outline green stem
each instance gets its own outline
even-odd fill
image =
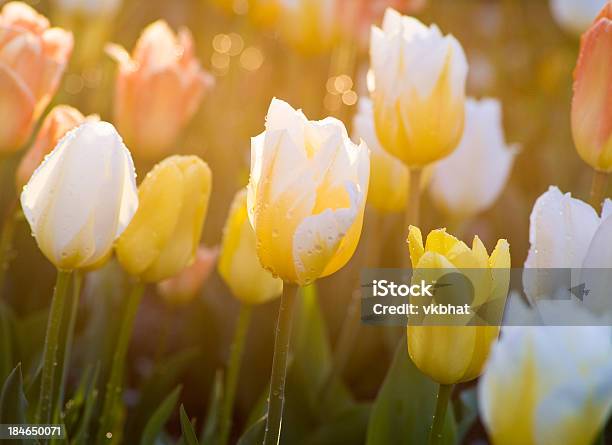
[[[284,283],[283,293],[281,297],[276,331],[269,397],[265,432],[263,445],[278,445],[280,438],[284,398],[285,383],[293,314],[295,306],[297,288],[294,284]]]
[[[144,290],[144,283],[137,282],[130,293],[125,309],[117,343],[113,358],[112,366],[106,388],[103,407],[100,419],[100,428],[98,432],[98,443],[102,444],[109,443],[112,438],[116,433],[115,415],[117,410],[118,399],[121,397],[126,356],[135,318]]]
[[[403,229],[405,231],[404,235],[407,235],[408,231],[408,226],[410,225],[419,227],[420,219],[421,184],[422,168],[412,168],[410,171],[410,182],[409,197],[406,209],[405,222]],[[404,267],[409,267],[410,263],[409,255],[404,254],[403,259]]]
[[[227,369],[225,388],[221,411],[219,441],[219,445],[226,445],[228,440],[231,429],[233,408],[238,379],[244,347],[253,306],[242,303],[240,309],[230,352],[230,357]]]
[[[438,445],[442,444],[443,432],[447,407],[451,396],[454,385],[440,384],[437,399],[435,412],[429,438],[429,445]]]
[[[604,200],[609,174],[605,172],[594,170],[590,193],[590,203],[595,210],[599,213],[601,212],[603,200]]]
[[[59,423],[61,412],[63,408],[65,393],[66,382],[69,370],[70,364],[72,347],[81,290],[83,279],[83,273],[77,270],[74,274],[73,280],[72,297],[70,304],[70,310],[63,356],[63,361],[62,372],[60,376],[60,383],[57,402],[54,415],[54,423]]]
[[[48,320],[44,345],[42,374],[39,401],[36,412],[34,424],[46,424],[50,422],[53,403],[53,396],[55,369],[57,365],[57,358],[58,342],[65,301],[72,272],[58,270],[54,292],[51,303],[50,312]]]
[[[17,222],[19,213],[16,207],[17,203],[15,199],[10,205],[3,223],[2,230],[0,234],[0,299],[3,293],[6,275],[9,266],[12,259],[12,246],[16,222]]]

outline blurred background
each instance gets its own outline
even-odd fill
[[[104,53],[105,42],[119,43],[130,52],[143,28],[160,17],[174,29],[186,25],[194,36],[196,54],[204,68],[214,76],[215,86],[208,90],[198,111],[175,146],[174,152],[199,155],[210,165],[215,180],[202,242],[211,247],[219,244],[232,196],[249,181],[250,138],[263,131],[264,119],[271,97],[282,98],[314,120],[336,115],[350,128],[359,97],[366,94],[369,23],[379,23],[387,3],[455,35],[464,47],[469,62],[468,95],[475,97],[497,97],[502,103],[506,141],[520,144],[521,149],[504,192],[490,209],[459,225],[434,208],[425,191],[422,206],[422,231],[449,226],[466,241],[477,233],[490,250],[498,238],[509,239],[514,267],[521,267],[527,254],[529,217],[534,200],[552,184],[586,200],[592,173],[573,150],[569,124],[572,77],[579,46],[578,36],[564,31],[554,19],[546,0],[344,0],[320,14],[314,6],[301,15],[275,9],[273,1],[243,0],[129,0],[108,2],[107,12],[73,10],[69,0],[26,2],[51,19],[52,24],[73,30],[76,49],[53,104],[70,104],[86,115],[94,113],[111,122],[116,63]],[[164,396],[178,382],[184,383],[183,400],[190,415],[204,418],[216,371],[225,364],[239,306],[214,272],[197,298],[183,305],[168,304],[149,288],[139,312],[131,345],[127,403],[146,405]],[[39,251],[24,222],[16,226],[13,260],[7,274],[5,295],[26,328],[28,343],[41,345],[56,271]],[[71,375],[78,376],[89,362],[107,362],[119,318],[117,310],[126,293],[114,264],[88,275],[78,320],[76,354]],[[256,308],[250,328],[236,402],[236,431],[242,431],[268,382],[278,301]],[[372,401],[382,383],[392,357],[379,327],[361,327],[342,378],[357,401]],[[332,351],[357,284],[359,269],[368,263],[368,253],[361,247],[347,267],[318,283],[319,302]],[[402,214],[384,214],[386,231],[376,234],[383,244],[380,265],[397,267],[406,251]],[[12,175],[2,175],[2,209],[15,195]],[[128,435],[141,429],[148,415],[135,408],[128,422]],[[484,437],[477,422],[464,439]],[[374,212],[368,208],[364,241],[370,232]],[[136,160],[140,178],[152,165]],[[4,162],[13,169],[21,153]]]

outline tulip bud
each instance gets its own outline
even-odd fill
[[[333,273],[345,265],[354,252],[360,237],[369,178],[369,153],[365,144],[356,145],[351,142],[342,123],[332,117],[317,122],[308,121],[304,114],[282,101],[274,99],[268,111],[265,131],[251,140],[251,174],[248,189],[248,208],[250,221],[255,231],[257,252],[262,265],[276,276],[286,281],[303,285]]]
[[[486,99],[479,101],[470,98],[466,102],[466,115],[465,130],[458,148],[447,157],[434,165],[429,189],[434,202],[440,208],[449,214],[459,218],[466,218],[490,207],[501,193],[510,173],[518,147],[506,145],[504,138],[500,103],[494,99]]]
[[[427,27],[414,18],[403,16],[392,9],[387,9],[381,28],[372,27],[370,50],[372,72],[370,88],[374,105],[374,112],[377,134],[383,148],[410,167],[421,167],[446,156],[456,148],[463,132],[464,118],[465,85],[468,67],[465,55],[459,42],[451,35],[443,36],[437,26]]]
[[[149,160],[155,160],[166,154],[199,107],[205,90],[213,84],[213,78],[203,70],[194,54],[193,40],[190,32],[184,27],[176,36],[164,21],[157,21],[145,28],[136,45],[131,57],[123,48],[117,45],[109,45],[106,50],[119,64],[115,95],[114,118],[122,135],[135,152],[136,157]]]
[[[158,292],[167,303],[171,305],[178,305],[190,303],[194,297],[195,298],[212,271],[217,258],[218,248],[212,248],[198,247],[195,258],[192,264],[184,269],[175,276],[160,282],[157,285]]]
[[[612,4],[608,3],[592,26],[582,37],[580,52],[574,75],[574,91],[571,116],[572,130],[574,140],[578,153],[585,162],[598,171],[612,172],[612,116],[610,106],[612,99],[612,90],[609,85],[612,80],[612,62],[609,57],[612,52]]]
[[[181,156],[175,155],[167,158],[155,166],[147,175],[138,189],[138,193],[140,205],[132,221],[117,242],[116,249],[118,259],[123,268],[131,275],[136,276],[146,282],[157,282],[176,275],[193,261],[198,247],[210,197],[212,176],[208,165],[196,156]]]
[[[131,156],[114,127],[106,122],[85,122],[65,135],[35,171],[21,194],[21,202],[24,213],[39,247],[48,259],[61,270],[69,270],[96,267],[110,256],[114,241],[126,228],[138,206],[134,166]]]
[[[219,263],[219,273],[236,298],[247,304],[261,304],[277,297],[282,293],[283,285],[282,280],[275,278],[266,270],[262,266],[257,256],[255,234],[248,218],[247,205],[247,195],[246,190],[241,190],[236,195],[232,203],[228,217],[225,224]]]
[[[607,0],[550,0],[550,8],[554,19],[561,28],[568,33],[579,37],[583,32],[587,30]]]
[[[0,97],[0,154],[17,150],[26,142],[30,135],[34,124],[49,103],[57,89],[71,53],[73,45],[72,34],[59,28],[51,28],[48,20],[23,2],[10,2],[5,4],[0,13]]]
[[[398,159],[394,157],[382,148],[376,134],[371,99],[361,98],[359,104],[359,110],[354,119],[354,129],[355,139],[362,138],[370,149],[370,179],[367,202],[380,212],[399,212],[405,208],[408,198],[410,173],[408,168]]]
[[[578,445],[594,443],[599,430],[604,427],[612,406],[612,386],[609,379],[612,374],[612,349],[610,341],[612,331],[609,326],[509,326],[504,328],[501,339],[494,347],[485,371],[479,383],[479,410],[493,445],[538,444],[553,444]]]
[[[97,115],[93,115],[86,118],[76,109],[67,105],[58,105],[53,108],[46,117],[32,145],[21,161],[16,173],[16,185],[17,191],[21,189],[29,179],[34,171],[42,161],[45,156],[54,148],[62,137],[70,130],[87,120],[96,121],[100,119]]]
[[[474,289],[473,307],[500,300],[505,301],[509,289],[510,271],[510,257],[509,246],[506,240],[500,239],[490,257],[485,247],[478,237],[474,237],[473,244],[471,249],[464,243],[442,229],[431,231],[424,246],[421,233],[418,228],[410,226],[408,240],[411,259],[415,273],[434,273],[438,269],[443,269],[443,274],[451,270],[458,270],[469,278]],[[423,326],[409,325],[407,329],[408,349],[410,356],[415,364],[422,372],[441,384],[453,384],[478,378],[488,357],[491,346],[498,336],[499,327],[492,325],[466,326],[462,325]],[[478,269],[473,275],[467,276],[468,269]],[[492,273],[482,273],[490,268]]]

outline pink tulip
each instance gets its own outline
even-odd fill
[[[73,48],[72,34],[60,28],[51,28],[48,20],[23,2],[9,2],[0,10],[0,154],[18,150],[29,138],[33,125],[49,103],[57,89]]]
[[[135,156],[149,160],[157,160],[166,154],[177,139],[181,131],[193,116],[200,104],[204,93],[213,84],[213,78],[203,70],[194,53],[193,37],[185,27],[176,35],[165,22],[160,20],[153,23],[145,28],[136,45],[131,56],[119,45],[109,45],[106,50],[119,64],[116,87],[114,116],[118,129]]]
[[[194,261],[191,265],[184,269],[177,275],[158,283],[157,288],[159,293],[165,301],[171,304],[184,304],[190,302],[198,293],[214,268],[218,254],[218,248],[213,248],[199,247]]]
[[[16,173],[16,186],[18,191],[27,183],[35,169],[40,165],[46,155],[50,153],[55,147],[59,141],[68,131],[84,122],[86,120],[99,120],[98,116],[93,115],[86,118],[76,109],[67,105],[58,105],[53,108],[45,118],[41,127],[32,145],[21,161]]]
[[[571,119],[573,136],[577,151],[584,161],[598,171],[612,172],[612,3],[608,2],[593,24],[582,37],[580,52],[574,75],[574,92]]]

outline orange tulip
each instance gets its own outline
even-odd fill
[[[45,118],[33,144],[26,154],[22,158],[16,173],[16,186],[17,190],[21,190],[28,181],[34,171],[41,163],[46,155],[50,153],[60,140],[68,131],[84,122],[86,120],[99,120],[99,116],[95,115],[84,117],[79,110],[67,105],[58,105],[53,108]]]
[[[589,30],[582,36],[580,52],[574,75],[574,92],[571,119],[574,141],[579,154],[585,162],[598,171],[612,172],[612,18],[612,3],[608,2]]]
[[[51,28],[48,20],[23,2],[9,2],[0,10],[0,153],[7,153],[18,150],[29,138],[35,121],[39,118],[58,88],[60,80],[72,51],[73,43],[72,34],[59,28]]]
[[[168,304],[184,304],[190,302],[197,294],[209,276],[213,269],[218,255],[218,248],[208,248],[201,246],[198,249],[193,263],[175,276],[160,282],[157,285],[158,292]]]
[[[160,20],[153,23],[145,28],[130,56],[125,49],[117,45],[108,45],[107,51],[119,64],[115,95],[114,119],[119,130],[135,157],[150,160],[156,160],[165,155],[196,111],[207,88],[213,84],[213,78],[203,70],[195,56],[192,36],[186,28],[181,29],[177,35],[169,27],[166,22]]]

